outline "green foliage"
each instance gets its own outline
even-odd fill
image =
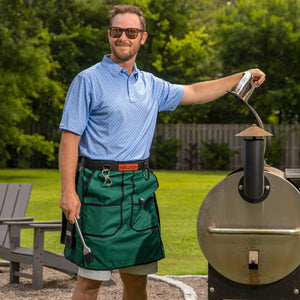
[[[150,159],[151,165],[154,169],[162,169],[166,170],[175,169],[176,165],[176,163],[178,160],[177,153],[178,151],[181,147],[183,142],[175,139],[176,138],[172,138],[164,141],[162,136],[158,136],[154,138],[151,150],[151,155]]]
[[[237,150],[230,150],[228,144],[226,143],[218,143],[213,139],[209,140],[211,141],[205,142],[207,141],[202,141],[203,144],[200,151],[200,162],[204,169],[213,170],[228,170],[228,168],[230,161],[231,156],[240,152]]]
[[[1,97],[0,106],[1,115],[0,124],[0,133],[1,137],[0,150],[2,162],[11,159],[15,161],[19,160],[18,153],[22,159],[28,158],[33,150],[39,151],[45,154],[49,160],[53,160],[53,141],[47,141],[44,136],[36,132],[31,136],[28,128],[31,124],[30,120],[37,123],[43,116],[43,112],[46,105],[49,116],[45,122],[51,122],[51,116],[56,114],[58,97],[62,97],[62,91],[60,83],[56,82],[49,77],[49,73],[58,66],[51,60],[49,45],[49,33],[41,27],[41,21],[36,17],[35,10],[22,1],[0,1],[0,93]],[[53,108],[51,114],[48,107]]]
[[[172,80],[177,82],[186,83],[194,82],[209,78],[208,68],[212,72],[214,67],[213,64],[214,60],[213,43],[209,38],[208,34],[206,31],[205,26],[196,30],[187,32],[183,38],[178,38],[171,35],[166,45],[163,55],[164,60],[163,67],[164,73],[168,73],[172,75]]]
[[[264,122],[275,123],[299,123],[300,100],[300,2],[296,0],[231,0],[205,0],[201,1],[187,0],[119,0],[0,0],[0,109],[1,113],[0,128],[0,161],[2,166],[26,160],[31,165],[43,167],[57,166],[57,147],[60,136],[57,130],[61,115],[66,91],[71,81],[77,73],[101,60],[103,55],[110,52],[107,35],[108,19],[108,11],[114,4],[127,3],[138,5],[143,10],[147,23],[148,38],[137,58],[137,64],[140,69],[151,72],[171,82],[185,84],[219,77],[258,66],[267,73],[267,81],[263,86],[256,90],[250,100]],[[175,112],[164,112],[159,114],[158,122],[167,123],[250,123],[254,119],[247,107],[231,96],[226,96],[221,100],[203,105],[179,107]],[[41,143],[41,147],[35,142],[38,135]],[[27,145],[23,144],[26,136]]]
[[[192,144],[190,144],[184,149],[187,154],[187,156],[186,161],[188,165],[188,169],[191,170],[196,169],[198,164],[199,159],[198,150],[198,144],[196,143]]]
[[[285,135],[281,129],[277,133],[272,136],[270,140],[266,145],[266,149],[265,153],[266,163],[271,166],[278,168],[279,168],[284,158],[284,149],[282,148],[282,144],[288,139],[288,135]],[[294,131],[292,130],[289,132],[291,133]]]
[[[139,0],[134,2],[143,9],[147,22],[148,40],[138,57],[138,64],[143,68],[169,81],[184,83],[192,79],[197,80],[207,73],[202,71],[212,60],[208,59],[211,55],[210,43],[207,34],[202,26],[195,26],[195,21],[200,16],[198,15],[200,3],[190,0],[185,1],[179,0],[170,1],[166,0],[149,0],[141,5]]]
[[[104,1],[90,0],[92,1],[80,0],[53,0],[51,1],[43,0],[43,6],[39,13],[51,37],[50,45],[53,58],[60,66],[59,72],[56,72],[55,79],[60,81],[68,86],[76,74],[82,70],[96,63],[109,51],[109,47],[107,35],[108,19],[108,12],[109,6]]]
[[[14,166],[28,166],[28,164],[35,166],[51,166],[50,162],[57,158],[56,154],[58,145],[59,137],[57,129],[61,117],[62,105],[67,87],[77,72],[99,61],[99,53],[108,49],[106,24],[107,24],[107,9],[103,10],[103,3],[98,1],[64,0],[60,1],[52,0],[18,0],[14,1],[0,1],[0,109],[2,116],[0,123],[0,130],[1,140],[0,145],[1,165]],[[105,25],[105,29],[101,31],[97,28]]]
[[[284,157],[284,152],[281,146],[283,140],[281,136],[280,138],[273,138],[272,143],[271,145],[268,144],[266,148],[266,161],[268,165],[279,168],[281,164]]]
[[[44,160],[48,161],[50,163],[55,160],[54,154],[55,152],[55,148],[59,147],[52,141],[46,141],[44,137],[40,135],[36,134],[30,135],[26,135],[22,134],[18,134],[18,140],[16,141],[11,140],[10,143],[12,144],[5,146],[9,151],[7,165],[9,167],[16,168],[14,167],[25,168],[29,168],[31,164],[31,156],[35,160],[37,155],[41,154]]]
[[[212,28],[216,33],[220,52],[220,59],[223,65],[222,69],[225,74],[231,73],[237,71],[243,71],[252,67],[258,67],[265,71],[267,75],[266,83],[255,92],[250,100],[257,99],[254,106],[264,120],[277,120],[278,123],[289,124],[299,122],[300,102],[300,75],[299,71],[300,67],[300,21],[299,17],[300,9],[300,2],[297,0],[264,0],[258,1],[238,0],[235,5],[228,6],[217,15],[217,19],[216,27]],[[224,122],[226,119],[226,112],[225,115]],[[271,116],[275,115],[277,119]]]

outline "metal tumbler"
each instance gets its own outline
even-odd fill
[[[242,100],[246,102],[247,102],[253,92],[255,88],[252,81],[253,79],[251,72],[247,71],[243,74],[243,76],[242,78],[238,83],[230,92],[232,94]]]

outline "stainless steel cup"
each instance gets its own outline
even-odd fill
[[[255,88],[252,81],[253,79],[251,72],[247,71],[243,74],[243,76],[242,78],[235,87],[230,91],[229,92],[240,99],[246,102],[247,102],[253,92]]]

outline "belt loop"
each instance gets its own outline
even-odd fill
[[[147,159],[144,161],[143,168],[144,169],[149,169],[149,159]]]
[[[146,181],[148,181],[150,177],[149,164],[149,159],[148,159],[144,161],[143,166],[143,175]],[[146,169],[147,171],[147,176],[146,173]]]
[[[109,164],[104,164],[103,166],[103,170],[107,170],[111,171],[111,165]]]

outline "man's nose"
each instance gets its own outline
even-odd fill
[[[119,38],[120,39],[128,39],[125,32],[124,30]]]

